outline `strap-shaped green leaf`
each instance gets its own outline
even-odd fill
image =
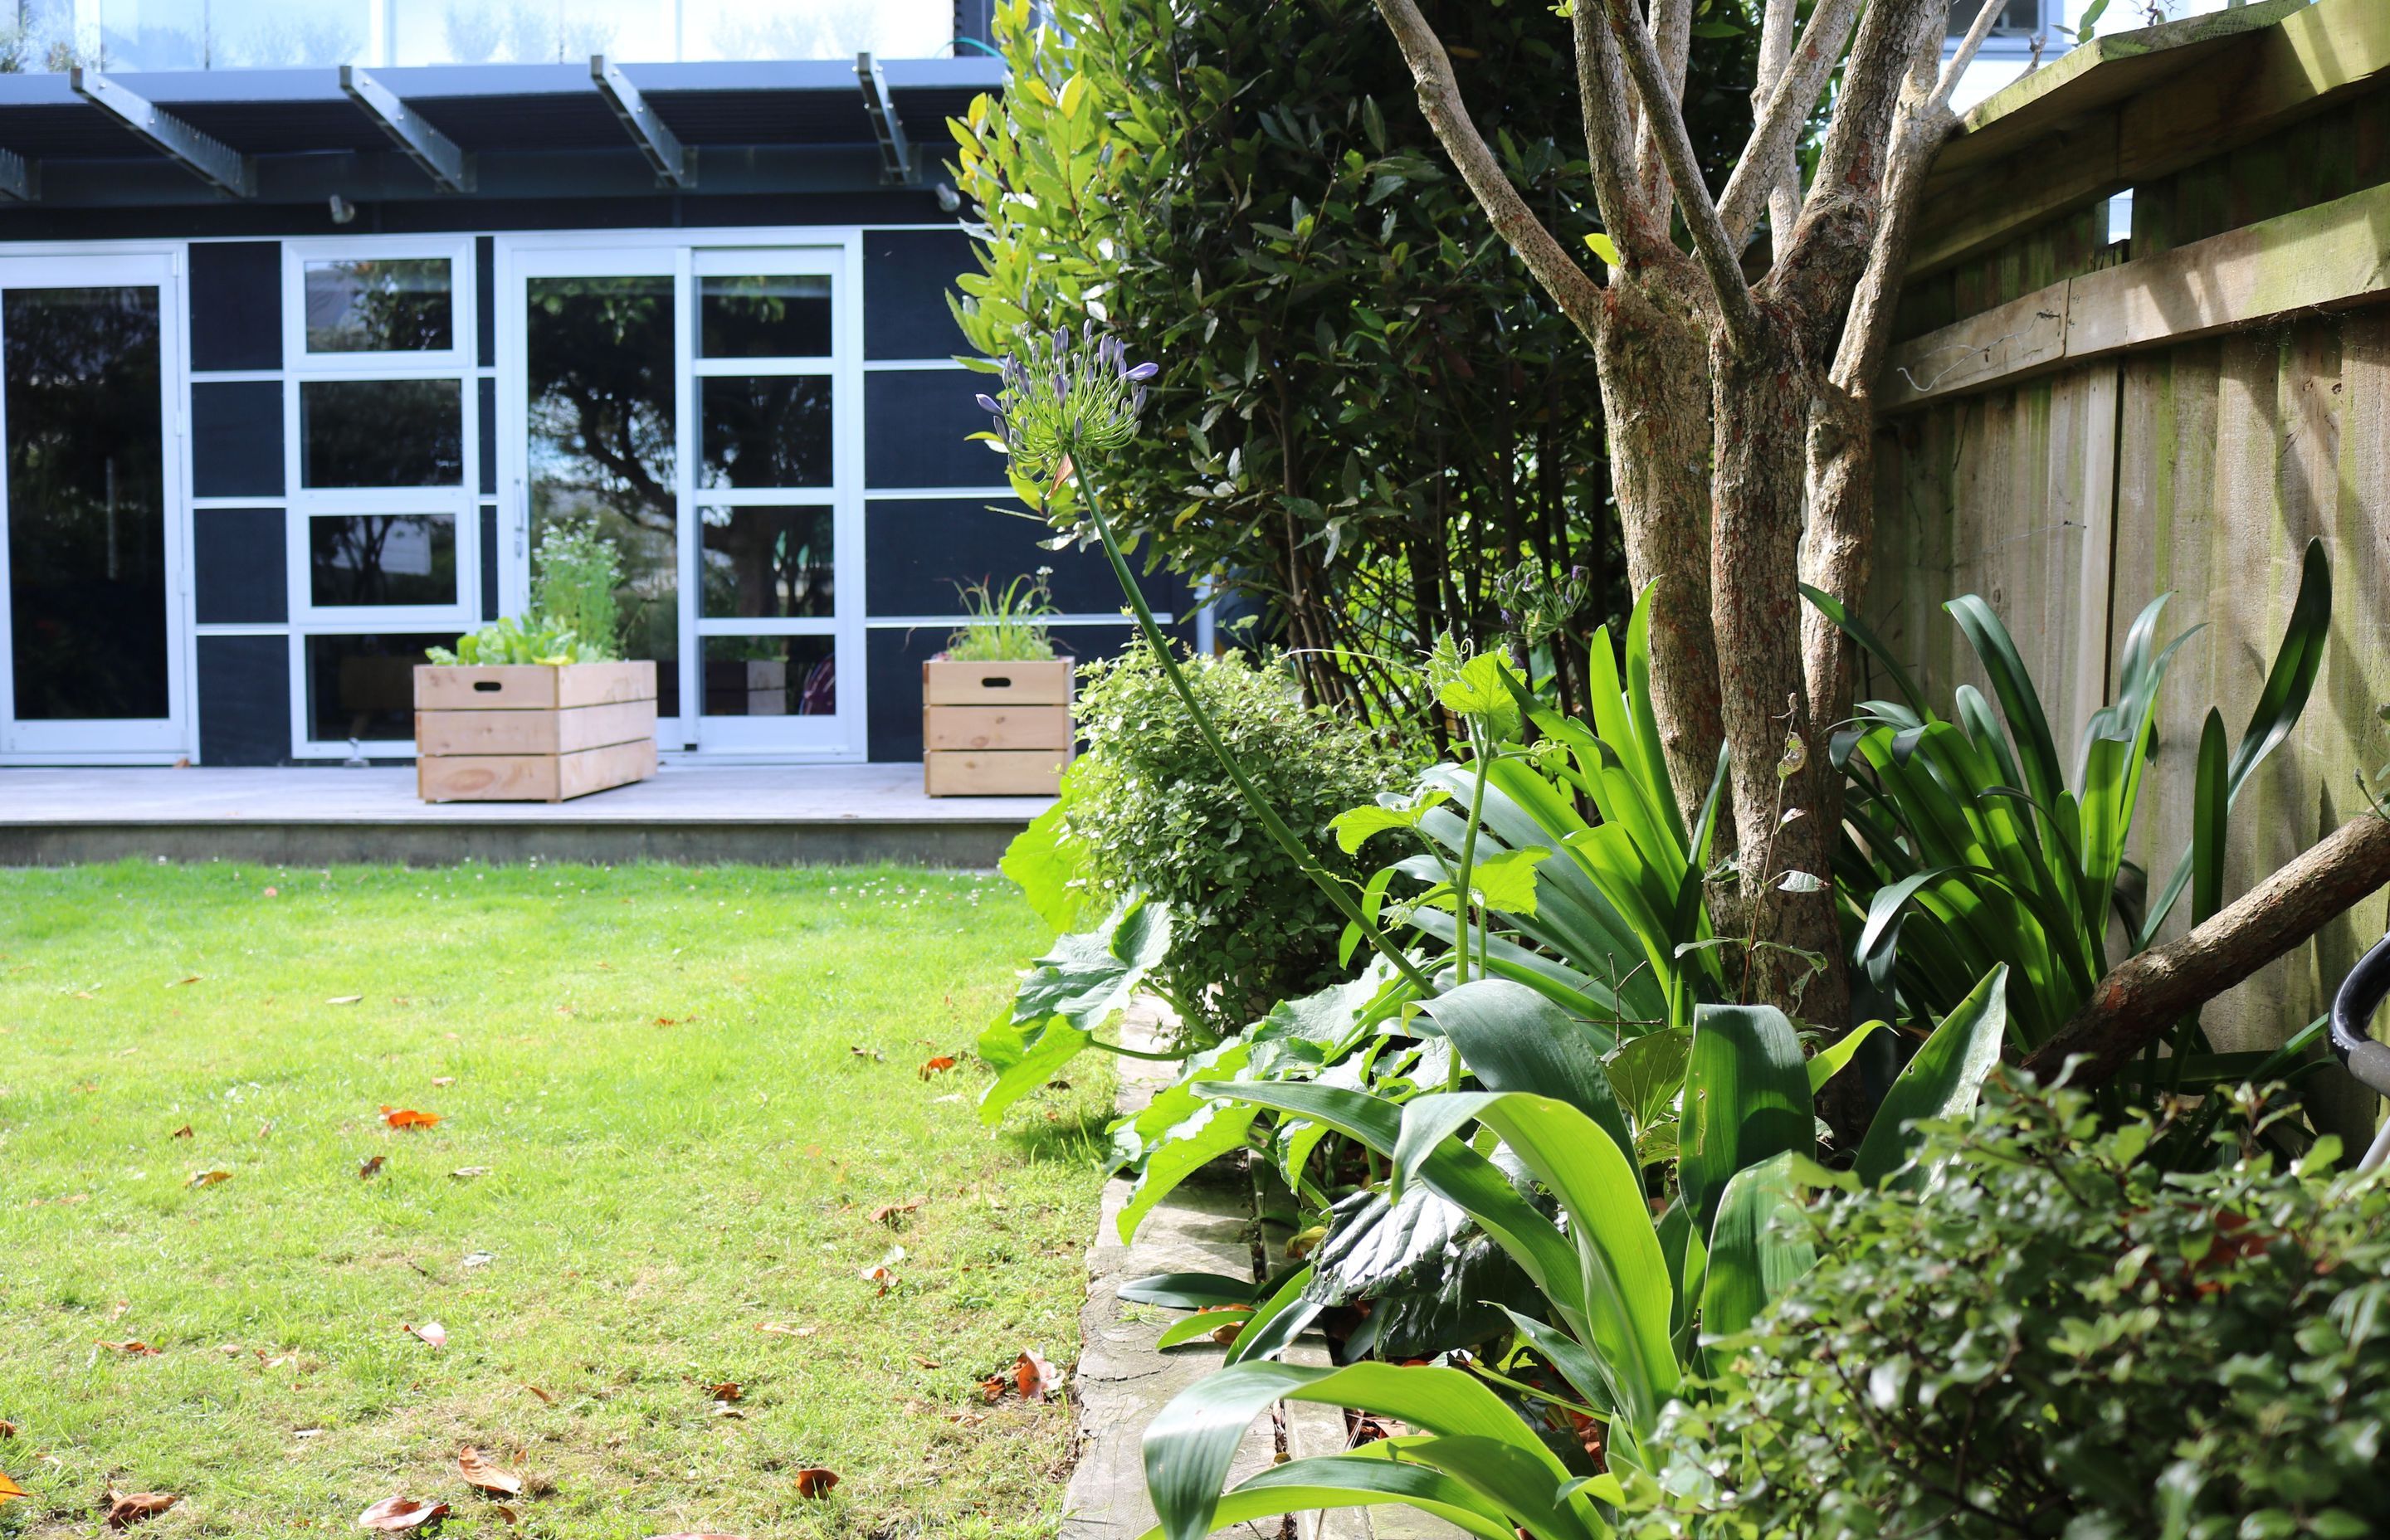
[[[1704,1341],[1741,1334],[1781,1290],[1814,1266],[1818,1254],[1801,1217],[1801,1186],[1795,1174],[1796,1157],[1788,1152],[1740,1171],[1728,1182],[1710,1237],[1708,1267],[1703,1297],[1702,1331]],[[1710,1372],[1720,1373],[1724,1366],[1713,1357]]]
[[[1422,1010],[1443,1029],[1480,1084],[1494,1091],[1530,1091],[1557,1097],[1577,1108],[1609,1134],[1631,1166],[1637,1162],[1632,1135],[1601,1059],[1602,1046],[1597,1035],[1531,988],[1506,979],[1485,979],[1464,984],[1421,1005]]]
[[[1262,1470],[1222,1496],[1212,1516],[1213,1530],[1294,1512],[1332,1508],[1405,1505],[1438,1518],[1484,1540],[1515,1540],[1515,1528],[1468,1488],[1437,1470],[1369,1452],[1381,1445],[1373,1444],[1360,1451],[1294,1460]],[[1166,1540],[1166,1529],[1157,1524],[1139,1540]]]
[[[1892,1085],[1863,1139],[1854,1164],[1857,1176],[1870,1187],[1892,1182],[1903,1189],[1921,1185],[1924,1173],[1904,1169],[1921,1137],[1911,1125],[1919,1121],[1949,1117],[1973,1109],[1983,1080],[1998,1062],[2007,1023],[2006,992],[2008,969],[1994,968],[1935,1029]]]
[[[1696,1013],[1681,1113],[1678,1180],[1697,1233],[1708,1235],[1727,1181],[1739,1170],[1787,1151],[1811,1154],[1815,1148],[1815,1118],[1805,1058],[1789,1019],[1773,1007],[1754,1006],[1706,1006]]]

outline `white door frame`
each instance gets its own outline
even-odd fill
[[[867,711],[864,577],[864,468],[860,229],[724,228],[500,235],[495,239],[501,610],[518,615],[530,601],[526,282],[533,277],[672,276],[675,283],[675,481],[679,572],[681,716],[659,721],[659,739],[667,751],[686,746],[712,759],[839,762],[866,759]],[[705,373],[821,373],[832,380],[832,481],[821,492],[703,491],[696,485],[701,457],[696,381]],[[700,617],[700,507],[795,504],[833,507],[834,617],[830,622],[715,620]],[[760,273],[819,273],[833,280],[833,352],[826,366],[706,362],[696,357],[696,297],[700,270],[726,271],[734,265]],[[702,711],[702,647],[706,635],[831,634],[838,647],[837,710],[820,717],[707,717]]]
[[[0,289],[155,287],[159,296],[162,521],[168,715],[157,719],[19,722],[14,714],[13,617],[0,626],[0,764],[162,764],[192,756],[195,633],[192,627],[185,269],[180,244],[139,249],[44,247],[40,255],[0,255]],[[0,476],[0,610],[9,589],[5,476]],[[0,444],[6,442],[5,403],[0,403]]]

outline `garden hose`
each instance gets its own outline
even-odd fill
[[[2353,1076],[2379,1096],[2390,1098],[2390,1046],[2371,1037],[2370,1020],[2390,994],[2390,935],[2375,944],[2347,974],[2335,996],[2331,1014],[2329,1038],[2332,1048]],[[2384,1124],[2358,1167],[2360,1174],[2372,1172],[2390,1157],[2390,1124]]]

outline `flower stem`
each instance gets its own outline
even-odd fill
[[[1144,636],[1205,742],[1274,841],[1372,946],[1407,982],[1427,996],[1436,994],[1433,984],[1377,927],[1336,878],[1319,866],[1292,829],[1282,819],[1232,756],[1209,716],[1197,700],[1122,553],[1089,474],[1073,460],[1071,465],[1115,576],[1131,605]]]

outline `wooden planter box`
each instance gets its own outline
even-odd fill
[[[1073,756],[1074,741],[1072,721],[1073,660],[1063,658],[1042,661],[960,662],[940,658],[923,663],[925,790],[932,797],[983,795],[1055,795],[1062,769]]]
[[[464,801],[564,801],[649,777],[657,770],[655,663],[643,661],[556,665],[417,666],[414,672],[418,794],[427,802]]]

